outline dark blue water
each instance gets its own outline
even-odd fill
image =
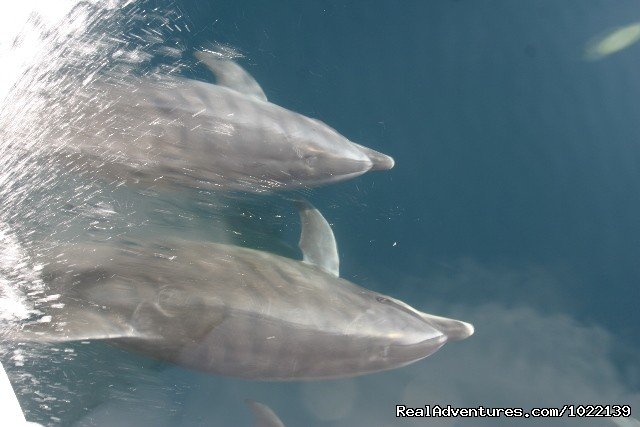
[[[640,1],[490,1],[194,1],[149,4],[176,11],[176,21],[192,30],[173,35],[189,52],[217,41],[239,49],[246,57],[243,63],[261,85],[272,102],[324,121],[352,140],[394,156],[396,168],[306,193],[333,224],[340,250],[342,276],[363,286],[397,297],[424,311],[473,322],[477,332],[470,340],[449,344],[432,357],[400,370],[353,379],[311,383],[257,383],[205,375],[158,363],[98,344],[83,350],[73,364],[85,364],[104,374],[86,392],[96,397],[90,404],[78,393],[84,425],[252,425],[242,399],[253,398],[271,406],[288,426],[497,425],[496,419],[396,419],[395,404],[513,407],[558,406],[568,403],[631,403],[640,412],[640,83],[640,43],[595,61],[584,60],[584,49],[591,38],[614,28],[640,21]],[[503,425],[608,425],[606,420],[564,419],[560,420],[502,420]],[[273,224],[274,238],[296,245],[297,225]],[[195,66],[184,74],[205,79],[208,73]]]

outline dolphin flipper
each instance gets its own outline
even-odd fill
[[[337,245],[333,232],[329,224],[319,211],[307,201],[302,199],[299,199],[294,201],[299,211],[302,229],[299,244],[299,246],[303,253],[303,262],[314,265],[335,277],[339,277],[339,259]]]
[[[250,409],[253,413],[255,418],[255,427],[285,427],[283,423],[270,407],[264,404],[246,398],[245,402]]]
[[[197,59],[207,66],[216,77],[218,86],[223,86],[249,96],[266,102],[267,98],[262,88],[252,76],[238,64],[229,59],[225,59],[212,53],[203,51],[199,51],[195,53]]]

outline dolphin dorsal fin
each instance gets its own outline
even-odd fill
[[[255,427],[285,427],[283,423],[270,407],[266,405],[259,402],[248,399],[244,401],[253,413],[255,418]]]
[[[294,201],[299,211],[301,223],[301,233],[299,246],[303,253],[303,262],[316,266],[328,273],[339,278],[339,259],[336,241],[332,230],[329,224],[319,211],[306,200],[300,199]]]
[[[262,101],[267,101],[267,98],[262,88],[250,74],[239,65],[230,59],[226,59],[213,53],[204,51],[199,51],[195,53],[196,58],[204,64],[216,77],[218,85],[223,86]]]

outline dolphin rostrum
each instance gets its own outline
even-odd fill
[[[297,201],[302,227],[300,245],[305,258],[300,261],[253,249],[216,243],[167,239],[155,241],[131,240],[117,244],[79,245],[63,248],[50,254],[41,273],[51,292],[60,296],[44,317],[27,324],[9,338],[14,341],[63,342],[77,340],[108,340],[116,345],[189,368],[224,375],[261,380],[292,380],[346,377],[397,368],[427,357],[449,341],[464,339],[473,334],[473,326],[461,321],[425,314],[396,299],[367,290],[339,277],[338,253],[332,230],[322,215],[306,201]]]
[[[212,53],[198,52],[196,57],[209,68],[217,78],[217,84],[176,77],[140,78],[134,81],[122,79],[97,78],[77,101],[73,101],[66,116],[59,120],[66,130],[54,138],[64,150],[62,159],[90,167],[86,173],[98,171],[119,182],[149,186],[170,185],[201,189],[237,190],[258,192],[316,186],[341,181],[361,175],[370,170],[385,170],[394,167],[394,160],[388,156],[352,142],[319,120],[309,118],[269,102],[257,81],[235,62]]]

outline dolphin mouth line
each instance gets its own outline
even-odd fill
[[[343,174],[337,174],[330,176],[326,178],[315,181],[318,184],[328,184],[337,182],[350,179],[362,175],[371,170],[371,167],[367,168],[369,169],[349,173]],[[366,162],[361,162],[364,163]]]

